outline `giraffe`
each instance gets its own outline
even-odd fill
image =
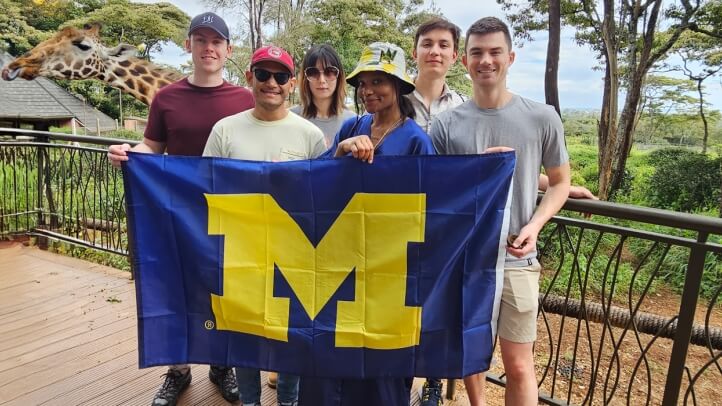
[[[149,105],[156,92],[162,87],[181,79],[184,76],[177,72],[157,66],[145,60],[135,57],[135,47],[127,44],[121,44],[113,48],[107,48],[100,43],[99,36],[100,25],[95,24],[81,29],[66,27],[28,52],[14,60],[2,70],[2,79],[13,80],[19,77],[30,80],[38,76],[43,76],[61,79],[99,79],[130,94],[142,102]]]

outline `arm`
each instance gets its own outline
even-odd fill
[[[570,170],[569,163],[565,163],[558,167],[545,168],[548,178],[548,185],[544,197],[538,206],[528,224],[521,229],[518,236],[512,244],[507,247],[507,252],[514,256],[521,258],[530,252],[535,249],[538,235],[541,229],[548,220],[560,210],[569,195],[570,181]]]
[[[122,161],[128,161],[127,151],[130,151],[144,153],[151,153],[160,154],[164,152],[166,147],[166,143],[151,140],[145,137],[142,142],[131,148],[129,144],[111,145],[108,149],[108,153],[107,155],[110,162],[114,167],[119,168]]]
[[[590,190],[583,186],[570,185],[569,198],[598,200],[598,197],[593,194]],[[549,179],[545,174],[540,174],[539,178],[539,182],[538,189],[544,192],[547,190],[549,183]]]

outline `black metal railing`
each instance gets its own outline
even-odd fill
[[[30,235],[57,240],[123,255],[127,254],[127,241],[123,187],[121,173],[109,165],[105,147],[114,143],[135,142],[110,138],[81,136],[17,129],[0,129],[0,236]]]
[[[540,257],[546,269],[540,299],[541,334],[536,345],[541,387],[548,397],[548,403],[589,404],[706,404],[715,400],[716,387],[722,382],[722,328],[722,308],[719,303],[722,286],[722,244],[722,219],[619,204],[569,199],[563,209],[575,212],[594,214],[593,220],[558,216],[546,227],[540,245]],[[697,306],[700,298],[707,303],[703,306]]]
[[[540,297],[539,334],[535,347],[541,401],[548,404],[661,404],[668,406],[679,404],[707,405],[719,401],[716,392],[722,381],[722,307],[719,302],[722,291],[722,220],[714,218],[612,203],[570,199],[564,207],[565,211],[546,226],[539,240],[539,252],[543,266]],[[127,252],[123,191],[120,173],[107,163],[105,146],[119,140],[0,128],[0,235],[28,234],[51,238],[117,253]],[[486,377],[493,383],[505,385],[503,370],[498,361]],[[582,213],[593,214],[591,218],[582,217]]]

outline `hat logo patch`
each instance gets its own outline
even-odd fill
[[[280,58],[282,54],[282,52],[279,48],[275,47],[270,47],[268,50],[268,54],[273,57],[276,58]]]
[[[387,49],[387,50],[381,52],[380,55],[379,62],[387,63],[391,64],[394,60],[396,57],[397,51],[392,51],[391,49]]]
[[[209,14],[208,15],[204,15],[203,18],[202,23],[204,24],[208,24],[213,22],[214,16]]]

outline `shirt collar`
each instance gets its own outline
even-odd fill
[[[434,100],[438,99],[442,99],[449,98],[453,96],[453,91],[451,90],[446,82],[444,82],[442,92],[440,96]],[[412,94],[413,94],[414,98],[421,102],[422,100],[423,102],[423,96],[415,89]]]

